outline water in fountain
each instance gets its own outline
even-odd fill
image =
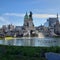
[[[45,37],[43,33],[41,32],[39,33],[38,34],[39,39],[40,38],[44,38]]]

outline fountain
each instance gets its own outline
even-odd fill
[[[38,38],[44,38],[45,37],[43,33],[41,32],[38,33]]]

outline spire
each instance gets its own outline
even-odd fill
[[[24,19],[28,19],[28,15],[26,11],[26,13]]]
[[[58,16],[58,12],[57,14],[57,19],[56,24],[59,24]]]
[[[57,14],[57,20],[58,18],[58,12]]]
[[[27,13],[26,11],[26,15],[29,15]]]

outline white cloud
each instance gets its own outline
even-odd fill
[[[52,14],[33,14],[33,17],[36,18],[47,18],[52,17],[56,17],[56,15]],[[59,15],[59,17],[60,17],[60,16]]]
[[[10,22],[4,18],[5,17],[0,16],[0,21],[4,23],[9,24]]]
[[[46,18],[53,17],[57,17],[57,15],[53,14],[33,14],[33,18]],[[24,14],[14,13],[6,13],[2,15],[11,16],[15,16],[20,17],[24,17],[25,14],[23,13]],[[59,17],[60,19],[60,14]]]
[[[25,14],[13,13],[6,13],[2,15],[11,16],[23,17]]]
[[[0,17],[0,21],[6,22],[4,21],[6,20],[2,17]]]

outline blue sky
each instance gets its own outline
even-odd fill
[[[24,15],[27,11],[28,15],[30,10],[31,11],[33,12],[33,21],[35,26],[40,26],[38,25],[44,24],[49,17],[56,17],[57,12],[59,15],[60,13],[60,0],[0,0],[0,26],[5,25],[5,24],[8,25],[8,24],[19,25],[19,26],[23,25],[24,21]],[[60,19],[60,14],[59,17]]]

